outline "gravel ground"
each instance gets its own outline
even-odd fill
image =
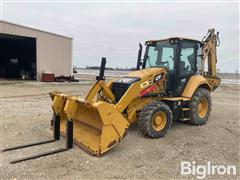
[[[160,139],[149,139],[142,136],[135,123],[131,126],[125,139],[113,149],[100,158],[89,155],[77,147],[65,152],[45,157],[12,165],[8,162],[14,159],[42,152],[59,148],[64,146],[64,140],[57,142],[10,152],[0,153],[1,157],[1,178],[4,179],[175,179],[196,178],[196,176],[181,176],[180,171],[180,161],[194,161],[198,164],[204,165],[209,161],[216,165],[236,165],[239,171],[239,99],[240,85],[222,85],[212,94],[213,104],[213,109],[208,123],[204,126],[193,126],[183,123],[175,123],[164,138]],[[85,95],[90,86],[87,82],[82,84],[74,83],[49,83],[14,81],[2,81],[1,88],[1,148],[48,139],[53,135],[49,128],[52,114],[51,109],[51,101],[47,93],[54,90],[61,90],[68,94]],[[208,178],[237,179],[239,176],[208,176]]]

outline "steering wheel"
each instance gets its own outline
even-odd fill
[[[161,64],[167,64],[169,67],[169,61],[162,61]]]
[[[169,61],[162,61],[160,64],[161,66],[167,68],[169,71]]]

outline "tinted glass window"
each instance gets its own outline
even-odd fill
[[[171,44],[168,42],[163,41],[161,42],[156,43],[156,45],[152,45],[148,47],[148,50],[146,64],[146,68],[153,67],[165,67],[169,70],[174,70],[174,63],[175,51],[177,46],[175,44]]]
[[[195,69],[195,63],[196,65],[195,60],[195,44],[191,43],[182,43],[182,47],[181,49],[179,66],[180,70],[180,75],[182,76],[187,75],[191,73],[194,73]]]

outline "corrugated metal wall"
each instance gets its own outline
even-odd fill
[[[63,75],[68,76],[72,74],[72,39],[67,37],[54,34],[34,29],[10,23],[4,21],[0,21],[0,33],[15,35],[24,36],[29,37],[36,38],[37,60],[37,79],[40,80],[42,72],[47,71],[54,73],[57,76]]]

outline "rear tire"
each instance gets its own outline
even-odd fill
[[[191,100],[189,104],[190,109],[190,113],[189,114],[190,120],[188,121],[190,124],[199,125],[204,125],[208,120],[210,115],[212,103],[210,94],[208,90],[203,88],[198,88],[193,95]]]
[[[167,132],[167,130],[171,127],[172,121],[172,112],[168,105],[160,101],[155,101],[145,106],[141,112],[139,114],[138,122],[140,131],[144,134],[142,135],[152,138],[160,138],[164,136]]]

